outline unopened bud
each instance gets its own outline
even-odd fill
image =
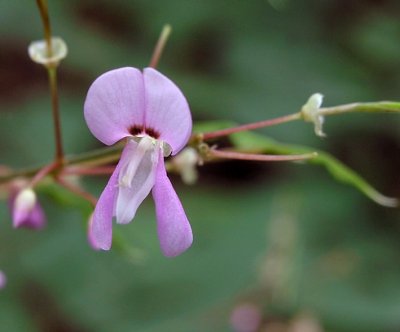
[[[324,137],[326,136],[322,129],[324,118],[323,116],[319,114],[319,110],[323,100],[323,95],[319,93],[315,93],[309,98],[306,104],[302,106],[301,112],[304,120],[310,122],[314,122],[314,128],[316,136]]]
[[[22,213],[29,213],[34,207],[36,203],[37,198],[35,193],[31,188],[27,188],[20,191],[15,200],[15,210],[16,210]]]
[[[182,152],[172,159],[172,164],[173,162],[174,167],[180,174],[183,182],[187,184],[193,184],[197,181],[198,175],[196,167],[199,161],[199,156],[197,152],[194,148],[186,147]]]
[[[45,217],[42,209],[37,200],[37,197],[34,191],[30,188],[27,188],[20,191],[15,197],[16,198],[11,197],[11,211],[13,222],[14,228],[23,227],[38,229],[43,227],[45,223]]]
[[[30,58],[35,62],[43,65],[47,67],[50,66],[57,66],[61,60],[65,58],[68,51],[67,46],[63,39],[56,37],[51,37],[51,50],[48,50],[48,46],[45,40],[41,40],[32,42],[29,46],[28,51]]]

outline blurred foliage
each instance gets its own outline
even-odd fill
[[[87,205],[54,185],[42,187],[38,195],[47,213],[49,225],[43,232],[14,231],[4,201],[0,209],[0,267],[8,276],[8,285],[0,294],[0,324],[5,331],[230,331],[229,318],[233,309],[243,301],[255,303],[262,309],[264,323],[276,322],[287,323],[307,311],[327,331],[400,331],[400,314],[400,241],[399,210],[381,208],[351,188],[332,181],[320,168],[293,164],[263,164],[247,162],[225,162],[201,167],[199,183],[192,187],[184,187],[176,177],[172,179],[192,224],[195,240],[193,247],[181,257],[170,260],[161,255],[156,237],[154,208],[151,200],[146,200],[132,224],[115,227],[117,239],[111,252],[93,252],[86,243],[85,224],[90,211]],[[397,0],[257,1],[144,1],[69,0],[49,2],[53,34],[65,38],[70,52],[60,68],[60,89],[64,139],[67,153],[87,151],[100,146],[87,129],[82,116],[82,106],[88,86],[100,74],[109,69],[125,66],[146,67],[162,26],[169,22],[174,29],[159,68],[182,88],[190,103],[195,120],[225,120],[243,123],[284,115],[298,110],[313,92],[324,93],[326,106],[358,101],[400,100],[400,80],[400,4]],[[50,105],[45,71],[27,58],[27,44],[42,37],[42,28],[34,1],[2,1],[0,15],[0,164],[15,167],[38,164],[51,160],[53,151]],[[325,129],[329,137],[323,140],[315,137],[310,124],[293,123],[257,131],[281,142],[310,146],[328,151],[387,195],[400,197],[400,118],[393,114],[352,114],[328,118]],[[100,194],[106,179],[82,179],[86,188],[96,195]]]

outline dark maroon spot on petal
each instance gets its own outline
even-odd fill
[[[130,127],[129,131],[131,135],[135,136],[139,134],[143,133],[144,129],[144,127],[140,125],[132,125],[134,126]]]
[[[156,139],[158,139],[160,136],[159,132],[158,132],[155,130],[151,128],[145,128],[145,130],[144,130],[146,134]]]
[[[160,133],[157,131],[151,128],[149,128],[139,125],[134,125],[130,127],[129,132],[130,134],[134,136],[142,134],[146,134],[151,137],[157,139],[160,137]]]

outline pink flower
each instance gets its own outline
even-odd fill
[[[0,269],[0,289],[4,288],[6,286],[7,280],[6,276]]]
[[[18,228],[23,227],[34,229],[39,229],[44,227],[46,223],[45,215],[37,199],[35,192],[30,188],[26,188],[21,190],[16,194],[11,194],[9,201],[9,205],[11,212],[13,223],[14,228]]]
[[[180,201],[167,176],[164,164],[164,157],[178,153],[186,144],[191,134],[192,122],[189,107],[185,98],[177,86],[165,76],[151,68],[145,68],[142,72],[137,69],[128,67],[110,71],[97,78],[90,88],[84,106],[84,115],[89,128],[95,137],[108,146],[126,138],[126,144],[118,164],[102,194],[94,210],[90,233],[95,246],[109,251],[112,241],[112,218],[115,217],[117,223],[124,224],[128,223],[134,218],[137,208],[151,191],[155,202],[157,222],[157,228],[161,249],[164,255],[172,257],[181,254],[191,245],[193,238],[191,228]]]

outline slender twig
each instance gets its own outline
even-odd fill
[[[153,54],[150,62],[149,67],[156,68],[160,59],[165,46],[167,42],[172,29],[170,25],[166,24],[163,28],[157,43],[153,52]]]
[[[53,121],[54,129],[56,150],[55,161],[61,164],[63,163],[63,156],[64,158],[63,150],[61,130],[61,125],[59,111],[58,84],[57,86],[57,64],[51,63],[45,65],[48,73],[49,86],[51,95],[51,100]],[[46,43],[47,55],[50,58],[53,54],[52,48],[51,33],[51,27],[48,12],[47,0],[36,0],[38,6],[44,29],[44,34]]]
[[[73,167],[69,167],[65,168],[62,172],[63,175],[108,175],[113,173],[116,167],[112,166],[96,167],[91,168],[87,167],[79,167],[75,166]]]
[[[323,116],[330,115],[334,115],[353,112],[377,112],[396,113],[400,113],[400,103],[392,101],[382,101],[378,102],[353,103],[341,105],[330,107],[320,107],[318,114]]]
[[[59,107],[58,91],[57,82],[57,67],[49,67],[48,69],[49,83],[51,94],[52,109],[55,138],[56,150],[56,160],[62,164],[64,156],[62,142],[61,125]]]
[[[220,137],[229,135],[235,133],[245,131],[252,130],[265,127],[272,126],[292,121],[301,119],[301,112],[292,114],[277,118],[253,123],[243,125],[231,128],[224,129],[206,133],[202,133],[201,137],[203,140],[207,140]]]
[[[29,186],[32,187],[33,187],[39,182],[46,176],[53,171],[58,168],[59,164],[56,162],[55,162],[45,166],[38,171],[32,179]]]
[[[61,177],[57,177],[57,182],[66,189],[75,194],[83,198],[89,202],[93,207],[97,204],[97,200],[94,196],[80,188],[80,187],[74,185],[66,181],[62,178]]]
[[[217,158],[230,159],[241,160],[264,161],[297,161],[309,159],[317,157],[317,152],[297,155],[269,155],[255,154],[245,153],[233,151],[229,151],[210,149],[208,153],[209,156]]]
[[[105,165],[119,160],[121,151],[121,146],[118,145],[110,148],[108,147],[84,153],[78,155],[66,156],[62,165],[55,163],[49,165],[55,165],[51,171],[58,170],[69,165],[79,165],[84,167]],[[46,164],[45,166],[33,167],[25,169],[15,171],[4,175],[0,175],[0,185],[19,177],[30,177],[35,176],[35,174],[39,172],[47,166]]]

